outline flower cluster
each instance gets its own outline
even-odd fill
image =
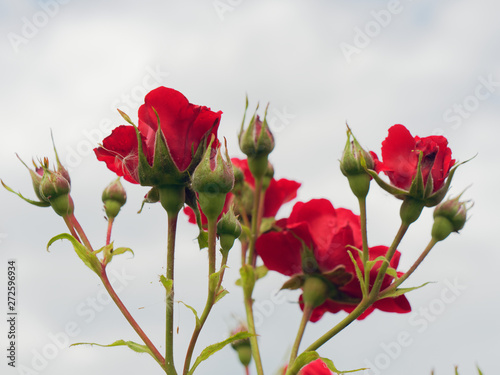
[[[326,375],[343,372],[336,369],[331,360],[319,356],[316,350],[355,320],[364,319],[376,310],[401,314],[412,311],[406,293],[417,288],[400,288],[401,284],[413,273],[434,246],[465,226],[469,206],[458,197],[444,201],[457,166],[446,139],[441,136],[417,137],[400,124],[389,127],[387,138],[382,143],[380,160],[375,152],[364,150],[348,128],[346,144],[340,162],[340,168],[359,204],[359,214],[327,199],[314,199],[294,203],[288,218],[277,218],[280,208],[296,199],[301,183],[286,178],[276,179],[269,158],[275,147],[275,140],[266,120],[255,113],[245,128],[248,99],[238,139],[240,148],[247,158],[230,158],[218,135],[222,112],[189,103],[184,95],[172,88],[160,87],[147,94],[138,111],[138,126],[125,113],[119,112],[130,125],[120,125],[94,150],[98,160],[119,177],[103,190],[102,198],[107,222],[106,242],[95,250],[74,214],[74,204],[70,194],[71,181],[56,152],[57,169],[50,170],[47,158],[29,170],[37,200],[29,200],[3,183],[5,188],[33,205],[51,208],[63,218],[70,232],[57,235],[50,240],[48,246],[60,238],[70,241],[78,256],[100,279],[107,292],[144,343],[120,340],[106,346],[126,346],[135,351],[149,353],[167,374],[178,374],[174,360],[174,318],[176,281],[174,277],[175,241],[179,214],[182,209],[189,222],[199,226],[199,249],[207,248],[207,299],[202,313],[187,305],[194,313],[196,321],[185,357],[183,374],[193,374],[199,364],[230,343],[248,375],[252,362],[258,375],[264,374],[253,310],[255,284],[271,270],[287,277],[281,289],[301,290],[294,309],[303,315],[283,375]],[[164,355],[134,319],[113,288],[107,276],[107,269],[113,257],[133,250],[125,247],[114,248],[111,236],[114,222],[128,198],[120,177],[131,183],[151,187],[144,202],[160,202],[167,215],[167,262],[165,274],[158,279],[165,291],[166,309]],[[223,284],[229,253],[238,238],[241,245],[240,279],[247,320],[232,332],[229,338],[204,349],[196,360],[191,361],[198,338],[215,304],[228,293]],[[368,241],[367,199],[372,181],[402,202],[400,210],[401,225],[390,245],[370,245]],[[403,252],[401,240],[424,208],[435,206],[434,220],[428,245],[406,273],[397,269]],[[307,324],[321,319],[327,313],[345,315],[341,322],[300,352],[302,338]],[[218,267],[216,248],[220,248]]]

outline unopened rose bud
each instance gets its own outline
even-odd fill
[[[217,234],[220,240],[220,245],[223,253],[227,253],[233,246],[234,242],[241,234],[242,230],[240,222],[234,214],[232,207],[231,207],[228,212],[224,214],[217,224]]]
[[[244,131],[244,125],[245,117],[243,120],[239,136],[239,141],[240,149],[247,155],[249,168],[255,178],[262,178],[266,172],[268,165],[268,156],[273,150],[275,146],[274,138],[266,121],[267,107],[263,122],[261,121],[259,116],[255,114],[250,121],[248,128]],[[248,104],[248,100],[245,110],[245,116]]]
[[[252,357],[250,340],[248,338],[246,339],[237,340],[231,343],[232,348],[237,352],[240,361],[242,365],[246,367],[250,364]],[[233,336],[238,333],[243,332],[247,332],[247,328],[242,325],[231,332],[232,337]]]
[[[57,171],[49,171],[45,166],[42,179],[40,182],[40,195],[45,199],[43,200],[48,201],[56,213],[61,216],[65,216],[71,214],[74,208],[69,196],[71,188],[69,181],[60,173]]]
[[[457,197],[443,202],[436,206],[433,216],[434,216],[434,223],[432,229],[432,236],[435,240],[440,241],[444,240],[447,237],[453,232],[457,232],[463,228],[467,219],[467,211],[466,202],[460,202],[459,199],[461,197]]]
[[[102,199],[104,206],[105,211],[108,218],[113,218],[117,216],[122,206],[126,203],[127,197],[125,190],[122,185],[119,178],[109,184],[104,190],[102,194]]]
[[[366,169],[374,169],[374,162],[372,157],[369,152],[365,151],[359,144],[354,136],[352,142],[350,138],[352,134],[349,128],[347,134],[348,137],[340,163],[340,168],[342,172],[348,179],[351,189],[356,197],[363,198],[368,194],[371,178]]]
[[[217,147],[215,154],[211,152],[211,146],[214,141],[213,137],[202,160],[195,170],[192,177],[192,189],[198,193],[199,203],[201,208],[207,219],[214,220],[219,216],[222,211],[227,193],[231,191],[234,185],[234,177],[232,164],[226,149],[226,160],[224,160],[220,151],[220,143]]]

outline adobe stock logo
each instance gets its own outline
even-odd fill
[[[20,34],[13,32],[8,33],[7,37],[11,46],[16,53],[19,52],[20,45],[25,45],[37,35],[41,29],[47,26],[50,20],[59,14],[60,9],[60,5],[64,5],[70,2],[72,0],[41,0],[37,2],[40,10],[32,14],[31,17],[22,17],[21,19],[22,25],[20,30]]]

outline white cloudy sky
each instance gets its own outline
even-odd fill
[[[224,111],[219,133],[227,137],[230,154],[239,155],[236,138],[247,92],[252,105],[269,102],[277,146],[271,158],[278,176],[302,181],[299,200],[327,197],[336,205],[359,211],[337,164],[345,141],[346,120],[364,146],[378,152],[390,125],[403,122],[415,135],[445,134],[456,159],[463,161],[477,154],[475,159],[458,170],[451,194],[469,187],[463,196],[476,202],[464,231],[439,244],[408,283],[414,285],[427,281],[436,282],[408,296],[414,311],[409,315],[394,315],[377,312],[364,321],[355,323],[319,351],[343,369],[376,366],[383,375],[426,375],[434,368],[437,375],[452,374],[456,364],[464,375],[474,374],[477,362],[486,374],[495,374],[499,343],[497,265],[500,261],[498,241],[497,157],[499,132],[500,42],[499,4],[496,0],[307,1],[129,1],[34,1],[4,0],[0,2],[0,105],[3,134],[0,138],[0,177],[13,187],[33,197],[29,175],[16,158],[53,157],[50,140],[52,128],[63,161],[70,167],[77,215],[96,247],[103,244],[106,229],[99,194],[114,175],[95,159],[90,149],[122,121],[114,108],[126,110],[133,119],[146,91],[163,84],[183,92],[191,102]],[[98,279],[81,264],[68,243],[57,243],[49,254],[44,247],[51,236],[67,231],[59,217],[48,210],[29,206],[5,191],[0,192],[1,301],[5,304],[7,259],[17,259],[19,279],[18,364],[37,371],[20,373],[7,367],[4,355],[0,367],[5,374],[58,374],[162,373],[151,359],[120,348],[67,348],[64,331],[71,328],[71,342],[110,343],[116,339],[139,340],[115,308],[102,295]],[[163,342],[163,294],[157,278],[164,271],[165,215],[157,204],[136,215],[145,188],[127,185],[129,201],[116,221],[114,236],[116,245],[133,247],[137,256],[114,261],[113,268],[122,275],[121,296],[155,342]],[[272,274],[255,289],[262,316],[260,328],[263,359],[269,375],[284,363],[301,316],[293,294],[284,292],[278,302],[269,302],[283,279]],[[177,298],[201,310],[205,296],[205,255],[195,248],[196,229],[181,219],[177,257]],[[232,285],[238,271],[238,254],[234,251],[226,283],[232,294],[215,307],[197,349],[223,339],[243,314],[241,291]],[[374,186],[369,199],[369,227],[372,244],[389,244],[398,226],[398,202]],[[428,241],[432,212],[428,209],[400,246],[402,270],[409,267]],[[242,374],[234,353],[228,348],[199,367],[199,374]],[[176,338],[176,362],[180,365],[194,321],[191,312],[179,305],[176,316],[180,331]],[[307,329],[304,343],[309,343],[344,316],[329,315]],[[6,314],[0,321],[0,341],[3,349],[7,341]],[[400,350],[397,337],[410,336]],[[54,352],[54,336],[63,348]],[[291,209],[291,204],[279,213],[284,217]]]

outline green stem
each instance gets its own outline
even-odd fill
[[[256,333],[255,325],[252,306],[253,301],[250,295],[249,297],[245,297],[245,307],[247,318],[248,332],[254,335],[250,337],[251,348],[252,350],[252,356],[255,362],[256,367],[258,375],[264,375],[263,369]]]
[[[151,341],[132,316],[118,296],[114,290],[107,276],[105,268],[103,267],[100,277],[102,281],[105,288],[117,306],[129,323],[146,345],[151,351],[155,359],[160,365],[163,369],[165,363],[164,359],[155,346]]]
[[[314,351],[324,344],[345,328],[351,323],[359,317],[372,303],[367,299],[363,299],[357,307],[346,317],[334,327],[322,336],[308,347],[304,352],[310,351]]]
[[[394,239],[385,256],[387,261],[382,264],[380,268],[372,288],[369,295],[369,299],[372,303],[376,301],[379,292],[384,278],[388,267],[393,256],[397,248],[409,227],[409,224],[402,222],[398,231]]]
[[[399,278],[391,285],[379,293],[378,299],[384,298],[384,296],[393,292],[410,276],[423,261],[428,254],[438,241],[433,238],[429,243],[425,249],[411,267],[405,274]]]
[[[196,323],[188,348],[184,364],[183,374],[186,375],[189,371],[192,357],[197,340],[213,306],[218,288],[213,289],[210,282],[210,276],[215,273],[216,264],[216,241],[217,219],[208,219],[208,253],[209,261],[208,284],[208,294],[206,304],[203,312],[200,318]],[[221,281],[219,280],[219,286]]]
[[[364,285],[365,289],[363,295],[369,295],[369,285],[370,271],[366,264],[369,260],[369,251],[367,235],[367,226],[366,203],[366,197],[358,198],[359,205],[360,211],[360,217],[361,229],[363,252],[362,260],[364,269]]]
[[[378,294],[384,277],[390,262],[395,252],[397,247],[401,241],[409,227],[409,224],[402,223],[386,255],[387,262],[384,262],[381,267],[369,295],[363,299],[353,311],[334,327],[322,336],[307,348],[306,351],[311,351],[316,350],[332,338],[360,316],[378,299]]]
[[[258,225],[260,221],[258,217],[260,202],[261,198],[262,184],[262,178],[255,178],[255,188],[251,222],[251,234],[250,238],[248,259],[247,263],[255,267],[256,256],[255,247],[255,243],[259,234],[259,229]]]
[[[293,347],[292,348],[291,355],[289,361],[289,367],[291,367],[297,356],[300,344],[302,340],[305,330],[307,324],[310,318],[313,311],[313,307],[309,304],[303,306],[304,308],[302,318]]]
[[[168,222],[167,255],[167,259],[166,280],[172,280],[172,287],[170,291],[167,291],[166,300],[166,327],[165,350],[165,369],[168,374],[175,375],[177,374],[174,364],[173,348],[174,316],[174,265],[175,243],[177,221],[178,213],[167,212]]]

